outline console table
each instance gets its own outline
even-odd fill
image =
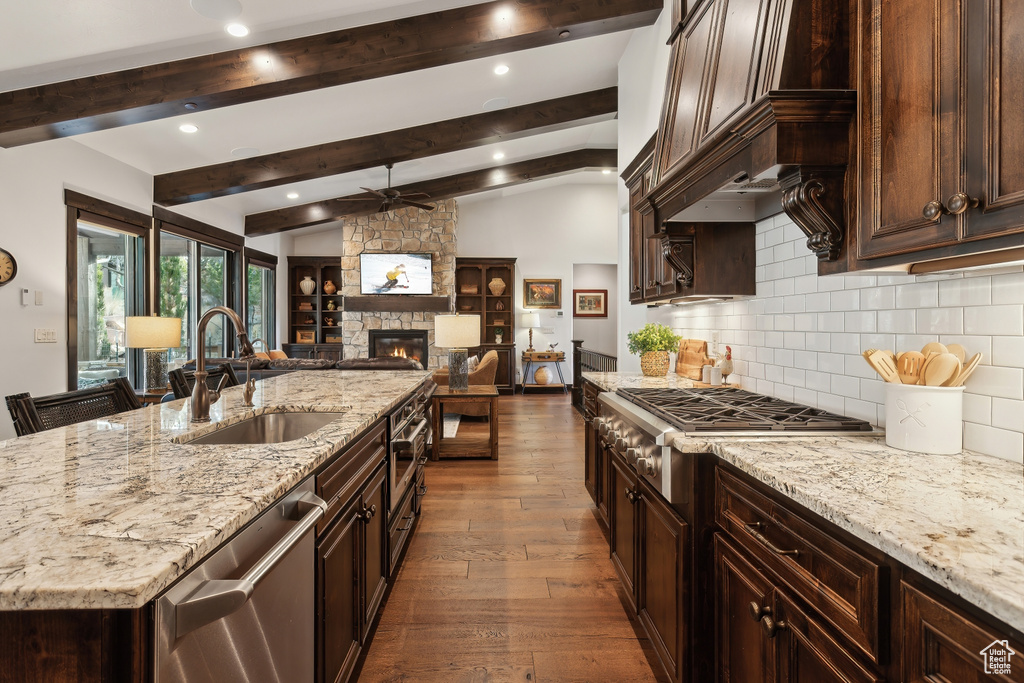
[[[432,397],[432,415],[433,439],[431,459],[437,461],[442,456],[456,458],[479,457],[488,457],[497,461],[499,452],[498,443],[498,389],[492,385],[470,385],[467,391],[450,391],[447,386],[439,386]],[[488,405],[489,436],[485,438],[475,437],[459,437],[443,439],[443,417],[445,404],[480,403],[486,401]]]
[[[536,387],[557,387],[562,389],[565,394],[568,390],[561,369],[561,363],[565,361],[565,353],[561,351],[527,351],[522,353],[523,373],[522,393],[525,393],[527,386]],[[558,374],[560,383],[550,383],[546,384],[528,383],[531,369],[535,363],[553,363]]]

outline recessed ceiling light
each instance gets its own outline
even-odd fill
[[[190,123],[180,124],[179,129],[180,131],[186,133],[194,133],[198,131],[198,127],[195,125]]]
[[[609,169],[603,169],[601,173],[605,175],[609,175],[613,172]]]
[[[258,148],[250,147],[239,147],[231,150],[231,156],[237,158],[246,158],[258,155],[260,152]]]
[[[236,23],[226,25],[225,30],[231,35],[237,37],[246,37],[249,33],[249,29],[244,25]]]
[[[507,65],[502,64],[495,67],[493,72],[497,75],[503,75],[508,73],[510,69]]]
[[[497,152],[493,154],[493,159],[496,160],[501,160],[505,158],[505,154],[502,152]]]
[[[289,199],[293,199],[292,200],[300,198],[299,197],[299,193],[295,192],[290,192],[285,196]]]
[[[484,111],[495,111],[507,107],[509,104],[509,99],[506,97],[497,97],[486,101],[482,107]]]
[[[558,35],[559,39],[564,39],[569,38],[571,34],[569,30],[562,30]]]

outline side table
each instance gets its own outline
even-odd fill
[[[432,398],[432,417],[433,439],[431,459],[437,461],[441,456],[461,458],[466,457],[489,457],[493,460],[497,460],[499,455],[498,436],[498,389],[492,385],[470,385],[467,391],[450,391],[447,386],[439,386]],[[443,417],[445,404],[477,403],[488,401],[489,437],[485,439],[469,437],[457,437],[443,440]]]
[[[561,370],[561,364],[565,359],[565,352],[557,351],[536,352],[524,351],[521,358],[523,365],[523,372],[522,393],[525,394],[526,386],[535,387],[549,387],[554,388],[558,387],[562,388],[563,393],[567,393],[568,389]],[[553,363],[558,374],[560,383],[550,383],[546,384],[528,383],[529,376],[534,363]]]

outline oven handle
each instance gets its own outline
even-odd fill
[[[426,418],[421,418],[421,420],[408,439],[397,439],[392,442],[394,448],[400,450],[412,449],[414,445],[420,435],[429,423]]]
[[[204,581],[185,601],[176,604],[174,613],[176,638],[180,638],[194,630],[232,614],[247,602],[260,582],[284,557],[324,516],[328,505],[323,500],[311,492],[306,492],[296,501],[296,510],[303,515],[296,525],[287,533],[238,580],[217,579]]]

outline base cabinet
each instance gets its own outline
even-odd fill
[[[623,586],[633,612],[637,611],[636,592],[636,550],[638,533],[636,507],[639,500],[636,475],[625,464],[621,458],[609,451],[608,476],[608,514],[610,549],[610,555],[613,566]]]

